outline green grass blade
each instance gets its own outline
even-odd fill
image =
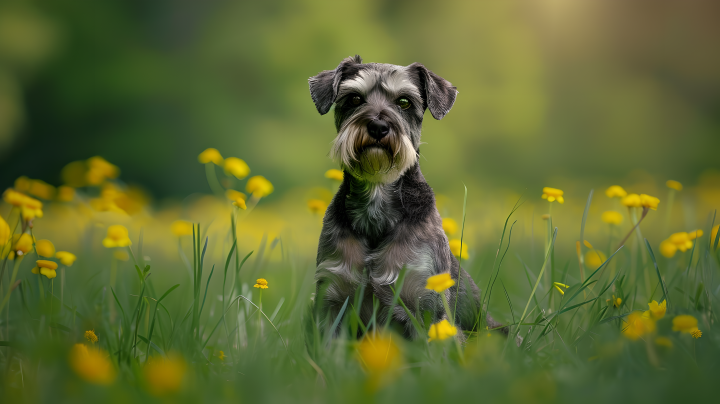
[[[645,239],[646,246],[649,252],[655,268],[657,276],[662,287],[663,293],[663,297],[662,299],[667,301],[668,308],[670,308],[671,304],[668,294],[668,291],[664,282],[661,276],[657,262],[653,251],[647,239]]]
[[[529,298],[519,322],[522,323],[525,318],[528,309],[534,295],[545,271],[548,261],[551,252],[554,247],[554,244],[556,240],[557,232],[557,227],[555,229],[552,240],[546,252],[545,260],[542,267],[535,284],[532,290],[530,298]],[[517,330],[517,335],[519,335],[519,331],[520,327],[518,325]]]
[[[213,275],[214,271],[214,264],[213,266],[210,273],[206,283],[206,287],[204,295],[202,302],[202,304],[198,313],[198,320],[203,310],[207,295],[209,286],[209,283]]]
[[[349,296],[347,296],[345,301],[332,325],[331,326],[329,334],[330,338],[331,337],[335,334],[335,330],[336,330],[339,324],[342,319],[348,304],[349,300]]]

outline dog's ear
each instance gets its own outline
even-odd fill
[[[309,78],[309,87],[312,99],[319,113],[323,115],[327,113],[336,99],[343,74],[348,67],[358,64],[362,64],[361,56],[357,55],[354,57],[349,57],[343,60],[335,70],[326,70],[313,77]]]
[[[419,63],[414,63],[407,68],[413,69],[418,73],[422,90],[424,89],[427,107],[430,111],[433,117],[438,120],[442,119],[451,109],[455,101],[458,92],[455,86],[443,78],[434,73]]]

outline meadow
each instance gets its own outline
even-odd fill
[[[253,172],[243,160],[208,149],[199,154],[196,169],[207,175],[208,193],[152,203],[142,189],[124,183],[118,167],[99,156],[69,163],[61,172],[62,183],[53,185],[23,176],[6,185],[0,212],[0,396],[3,403],[46,402],[445,402],[453,400],[495,402],[711,402],[720,376],[720,330],[714,308],[720,303],[720,216],[720,174],[709,172],[692,188],[671,180],[646,177],[631,184],[606,184],[596,190],[579,181],[572,189],[543,188],[513,192],[461,187],[453,196],[437,195],[437,203],[452,250],[483,292],[483,307],[475,329],[460,343],[451,324],[431,324],[423,313],[411,313],[419,339],[406,340],[385,324],[361,322],[355,311],[360,297],[346,303],[342,318],[321,329],[308,309],[314,296],[315,251],[323,214],[343,175],[337,170],[317,173],[317,187],[294,191],[276,190],[270,180]],[[509,327],[510,338],[484,324],[487,312]],[[453,285],[442,282],[427,286],[441,293]],[[281,191],[284,197],[267,204],[266,196]],[[402,288],[402,274],[394,288]],[[327,337],[339,329],[339,338]]]

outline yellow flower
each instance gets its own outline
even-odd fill
[[[9,226],[5,220],[3,219],[1,215],[0,216],[0,251],[3,251],[4,246],[7,244],[11,237],[11,232]]]
[[[672,180],[668,180],[666,183],[666,186],[677,191],[681,191],[683,188],[682,184],[680,182]]]
[[[109,385],[115,380],[116,374],[115,370],[110,360],[107,352],[93,348],[89,349],[83,344],[75,344],[70,352],[69,359],[71,367],[81,378],[90,383],[102,385]]]
[[[223,166],[226,174],[235,176],[238,179],[244,179],[250,173],[250,169],[246,162],[241,159],[234,157],[230,157],[225,160]]]
[[[193,225],[191,222],[183,220],[175,220],[171,225],[171,230],[174,235],[179,237],[193,234]]]
[[[45,276],[49,279],[53,279],[57,276],[56,271],[58,266],[56,262],[45,260],[36,260],[36,266],[30,271],[34,274],[41,274]]]
[[[174,355],[170,355],[167,359],[154,357],[148,362],[144,369],[144,374],[147,388],[152,395],[159,396],[169,395],[176,392],[181,389],[183,380],[185,376],[187,365],[181,357]]]
[[[66,202],[70,202],[74,199],[75,195],[76,192],[74,188],[69,186],[64,185],[59,187],[58,186],[58,191],[57,198],[59,201]]]
[[[693,338],[698,339],[702,336],[702,332],[698,329],[696,329],[690,332],[690,333]]]
[[[129,237],[127,228],[121,225],[113,225],[108,228],[106,237],[103,241],[103,245],[107,248],[124,247],[132,245],[132,243]]]
[[[28,192],[30,189],[32,180],[26,176],[21,176],[16,179],[14,183],[14,187],[16,191],[23,192]]]
[[[704,234],[703,230],[699,229],[697,229],[697,230],[689,232],[688,231],[688,236],[689,240],[694,240],[699,237],[702,237]]]
[[[120,172],[118,167],[110,163],[100,156],[95,156],[87,160],[88,171],[86,173],[86,180],[89,185],[100,185],[107,179],[113,179],[118,177]]]
[[[208,148],[201,153],[198,157],[198,161],[203,164],[211,163],[211,162],[219,166],[223,166],[223,158],[218,150],[214,148]]]
[[[459,239],[453,239],[449,241],[449,243],[450,249],[453,255],[457,256],[455,257],[460,257],[461,249],[462,246],[462,254],[461,258],[467,260],[469,257],[467,250],[467,246],[463,243],[461,247],[461,240]]]
[[[73,265],[73,264],[76,260],[77,259],[75,255],[69,252],[65,251],[58,251],[55,255],[55,257],[59,259],[61,263],[62,264],[69,267]]]
[[[624,206],[629,207],[641,207],[641,200],[640,195],[633,193],[627,195],[621,199],[621,202]]]
[[[636,340],[644,335],[655,331],[656,327],[655,322],[651,319],[643,317],[639,312],[631,312],[623,322],[622,332],[629,340]]]
[[[659,346],[662,346],[668,348],[672,348],[673,346],[672,340],[666,337],[665,337],[660,336],[655,339],[655,344]]]
[[[262,278],[256,280],[256,284],[254,286],[255,288],[264,289],[268,289],[268,284],[267,280],[266,280]]]
[[[457,327],[453,326],[446,320],[442,320],[441,322],[431,325],[429,331],[428,330],[429,341],[438,340],[444,340],[451,337],[455,336],[457,333]]]
[[[450,273],[442,273],[437,275],[431,276],[427,280],[425,288],[429,290],[433,290],[440,293],[453,286],[455,282],[451,277]]]
[[[117,250],[113,251],[113,257],[118,260],[124,262],[129,260],[129,254],[124,250]]]
[[[642,207],[657,210],[658,205],[661,201],[657,198],[646,194],[640,194],[640,201]]]
[[[593,270],[598,268],[605,262],[607,258],[605,254],[601,251],[593,249],[591,249],[586,252],[584,260],[587,267]]]
[[[602,221],[609,224],[619,225],[622,224],[623,220],[623,215],[620,213],[616,211],[605,211],[602,215]]]
[[[220,350],[217,356],[221,361],[225,361],[223,360],[227,357],[222,350]]]
[[[35,245],[38,255],[45,257],[51,257],[55,255],[55,247],[51,241],[44,239],[42,240],[37,240]]]
[[[310,210],[313,214],[317,214],[324,213],[327,208],[327,204],[323,201],[318,199],[312,199],[308,200],[307,205]]]
[[[615,308],[619,308],[620,307],[622,303],[622,299],[619,297],[616,298],[615,295],[612,295],[612,301],[613,305]]]
[[[246,210],[247,208],[246,202],[244,198],[237,198],[233,203],[233,205],[243,210]]]
[[[677,252],[678,248],[673,242],[668,239],[669,240],[664,240],[660,245],[660,250],[661,254],[667,258],[672,258],[675,254]]]
[[[98,342],[98,338],[96,334],[95,335],[94,330],[87,330],[86,332],[85,330],[84,336],[88,341],[94,344],[94,343]]]
[[[12,251],[19,255],[23,255],[28,253],[32,250],[33,246],[33,240],[29,234],[24,233],[18,237],[13,247]]]
[[[254,176],[249,179],[246,185],[246,191],[252,194],[257,198],[264,197],[272,193],[274,189],[272,184],[267,179],[262,176]]]
[[[27,192],[33,195],[42,199],[49,200],[53,199],[55,195],[56,191],[55,187],[40,180],[30,180],[30,187]]]
[[[564,203],[564,199],[563,196],[564,192],[562,190],[554,188],[546,187],[544,187],[543,190],[542,199],[546,199],[550,202],[557,201],[562,204]]]
[[[225,192],[226,198],[234,202],[238,199],[241,199],[246,200],[246,196],[243,192],[237,191],[233,189],[227,189]]]
[[[702,230],[697,230],[691,233],[683,232],[674,233],[660,244],[660,253],[667,258],[672,258],[678,250],[685,252],[693,247],[693,241],[698,236],[702,235]]]
[[[562,295],[564,295],[565,292],[560,288],[563,287],[567,289],[570,286],[557,282],[553,282],[553,285],[558,291]]]
[[[550,215],[548,214],[544,214],[541,216],[542,220],[548,220],[550,219]]]
[[[442,221],[442,227],[446,234],[450,236],[454,235],[458,230],[458,225],[456,221],[450,218],[443,218]]]
[[[648,303],[650,313],[653,319],[658,320],[662,319],[665,315],[666,311],[666,300],[663,300],[661,304],[654,300],[650,303]]]
[[[679,315],[673,318],[673,326],[672,331],[679,331],[685,333],[690,333],[698,328],[698,320],[694,316],[690,315]]]
[[[397,369],[402,364],[402,359],[400,350],[396,344],[394,343],[390,334],[374,333],[368,333],[359,343],[357,348],[358,358],[365,368],[370,374],[375,375],[383,373]]]
[[[344,175],[342,171],[337,169],[331,169],[325,172],[325,177],[331,179],[339,181],[343,181]]]
[[[627,196],[627,192],[620,186],[616,185],[613,185],[608,188],[605,192],[607,196],[611,198],[616,197],[623,198]]]
[[[43,204],[38,200],[11,189],[7,189],[3,195],[3,199],[8,203],[21,209],[21,214],[24,221],[29,221],[37,217],[41,218],[43,215],[42,208]]]

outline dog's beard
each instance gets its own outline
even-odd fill
[[[417,154],[408,136],[399,131],[395,131],[379,141],[370,137],[365,124],[361,124],[354,120],[344,124],[333,143],[330,156],[355,177],[361,180],[376,183],[390,183],[395,181],[410,167],[414,165],[417,159]]]

